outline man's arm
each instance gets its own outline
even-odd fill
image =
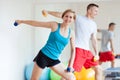
[[[56,17],[61,18],[62,16],[62,12],[58,12],[52,11],[43,10],[42,13],[47,15],[48,14],[49,14]]]
[[[113,42],[111,38],[110,41],[110,46],[113,53],[114,53],[114,51]]]
[[[97,29],[97,32],[102,32],[102,30],[101,29]],[[98,41],[101,41],[101,38],[97,38]]]
[[[112,33],[110,33],[110,39],[109,39],[111,51],[114,53],[113,41],[114,34]]]
[[[98,50],[97,52],[97,40],[95,36],[94,35],[93,33],[92,38],[92,45],[96,54],[97,54]]]
[[[92,45],[95,52],[95,57],[98,61],[99,58],[98,53],[97,40],[95,33],[94,35],[93,33],[91,37],[92,43]]]

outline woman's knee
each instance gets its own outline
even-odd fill
[[[76,79],[73,73],[71,73],[68,77],[68,79],[66,80],[76,80]]]

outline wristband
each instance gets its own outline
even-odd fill
[[[67,67],[67,72],[70,72],[71,70],[71,68],[69,67]]]

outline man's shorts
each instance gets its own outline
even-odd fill
[[[111,51],[108,51],[104,52],[100,52],[99,55],[100,56],[99,60],[100,62],[113,61],[115,58],[112,52]]]
[[[44,69],[46,67],[51,67],[56,65],[60,63],[60,61],[58,60],[54,60],[50,58],[45,55],[44,56],[44,52],[43,54],[41,50],[36,57],[35,57],[33,61],[37,63],[36,64],[41,68]]]
[[[94,61],[94,57],[92,53],[88,50],[85,50],[80,48],[76,48],[76,53],[74,62],[73,67],[75,71],[79,72],[82,68],[84,66],[86,69],[94,66],[98,65],[98,61]]]

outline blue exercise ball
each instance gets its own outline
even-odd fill
[[[32,74],[33,66],[34,68],[34,63],[32,63],[28,65],[25,67],[25,80],[30,80]],[[50,80],[50,75],[49,77],[50,73],[50,69],[49,68],[45,68],[42,73],[40,78],[38,79],[41,80]]]

